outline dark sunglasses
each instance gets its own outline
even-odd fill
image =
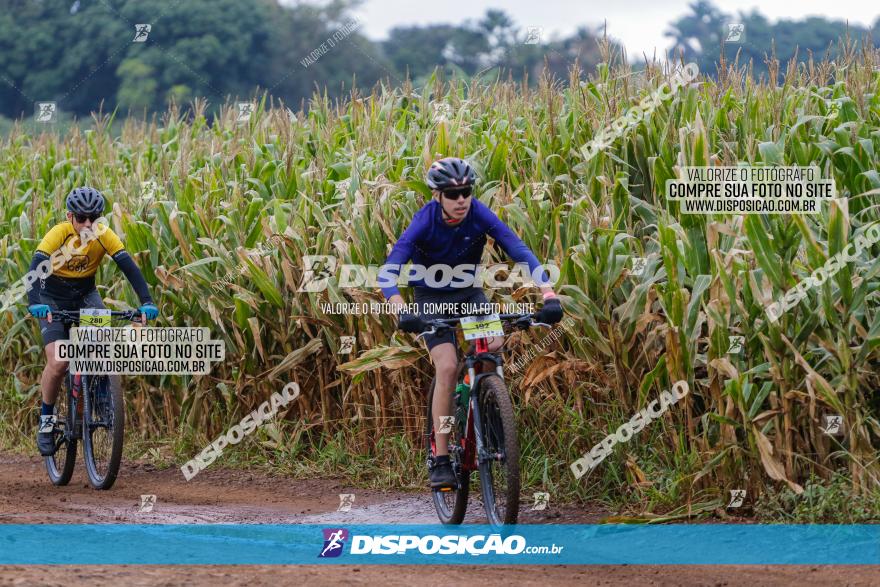
[[[441,195],[445,198],[451,200],[458,200],[462,196],[466,199],[472,195],[472,187],[468,186],[463,188],[451,190],[443,191],[442,190]]]
[[[83,223],[87,220],[91,220],[89,221],[94,222],[101,216],[99,214],[89,215],[74,214],[75,217],[78,223]]]

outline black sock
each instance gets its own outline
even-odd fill
[[[53,415],[54,413],[54,404],[46,404],[45,402],[41,402],[41,415]]]
[[[439,455],[435,457],[435,464],[439,465],[442,464],[449,464],[450,460],[450,459],[448,455]]]

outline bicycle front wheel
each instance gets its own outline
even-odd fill
[[[489,375],[480,381],[480,392],[477,398],[479,415],[475,420],[480,429],[477,433],[478,443],[478,462],[484,506],[489,523],[494,526],[516,523],[518,518],[520,491],[519,451],[513,407],[504,381],[498,375]]]
[[[56,452],[51,456],[44,457],[48,475],[52,483],[57,486],[63,486],[69,483],[75,466],[77,443],[74,430],[76,419],[74,403],[70,401],[70,384],[69,377],[65,377],[65,384],[58,395],[55,407],[56,422],[55,429],[55,440]]]
[[[121,461],[124,433],[124,408],[120,377],[116,375],[108,376],[84,376],[84,408],[83,437],[84,459],[90,483],[94,489],[110,489],[115,482]]]

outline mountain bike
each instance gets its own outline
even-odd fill
[[[77,444],[81,439],[83,444],[83,457],[90,485],[96,489],[110,489],[115,482],[119,469],[123,447],[125,410],[120,375],[89,375],[68,372],[64,380],[64,384],[55,406],[55,454],[44,457],[48,475],[54,485],[61,486],[69,484],[75,465]],[[67,327],[80,324],[80,312],[57,310],[50,313],[50,320],[60,319]],[[141,313],[136,310],[109,313],[112,319],[140,321]]]
[[[511,324],[522,331],[532,326],[551,326],[533,320],[535,315],[518,313],[473,317],[425,320],[432,329],[420,334],[417,339],[429,334],[442,334],[450,330],[463,330],[467,339],[473,342],[465,354],[456,344],[459,361],[456,391],[454,395],[454,417],[448,442],[450,460],[456,479],[456,487],[432,490],[432,498],[439,518],[443,524],[460,524],[464,519],[469,494],[471,473],[476,469],[479,473],[484,507],[489,523],[494,526],[517,523],[520,494],[519,449],[514,411],[504,379],[502,349],[489,353],[489,337],[504,336],[503,324]],[[432,412],[433,393],[436,379],[432,379],[428,395],[426,439],[427,463],[429,473],[434,467],[436,446]]]

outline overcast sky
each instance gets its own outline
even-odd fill
[[[693,0],[619,0],[615,1],[537,0],[433,0],[429,2],[409,0],[363,0],[363,4],[353,12],[362,18],[362,29],[367,36],[376,40],[386,38],[389,30],[395,26],[446,22],[455,23],[469,19],[478,20],[488,8],[500,8],[510,15],[520,28],[543,27],[543,35],[550,36],[554,33],[564,36],[573,33],[579,25],[598,25],[607,19],[609,35],[623,42],[631,59],[639,59],[643,51],[650,56],[656,49],[659,56],[670,46],[669,40],[663,35],[671,21],[690,12],[688,6]],[[880,15],[880,2],[875,0],[765,0],[759,3],[746,0],[715,0],[713,4],[725,13],[735,15],[741,11],[750,13],[753,8],[770,19],[791,18],[798,20],[814,15],[866,26],[872,25]]]

